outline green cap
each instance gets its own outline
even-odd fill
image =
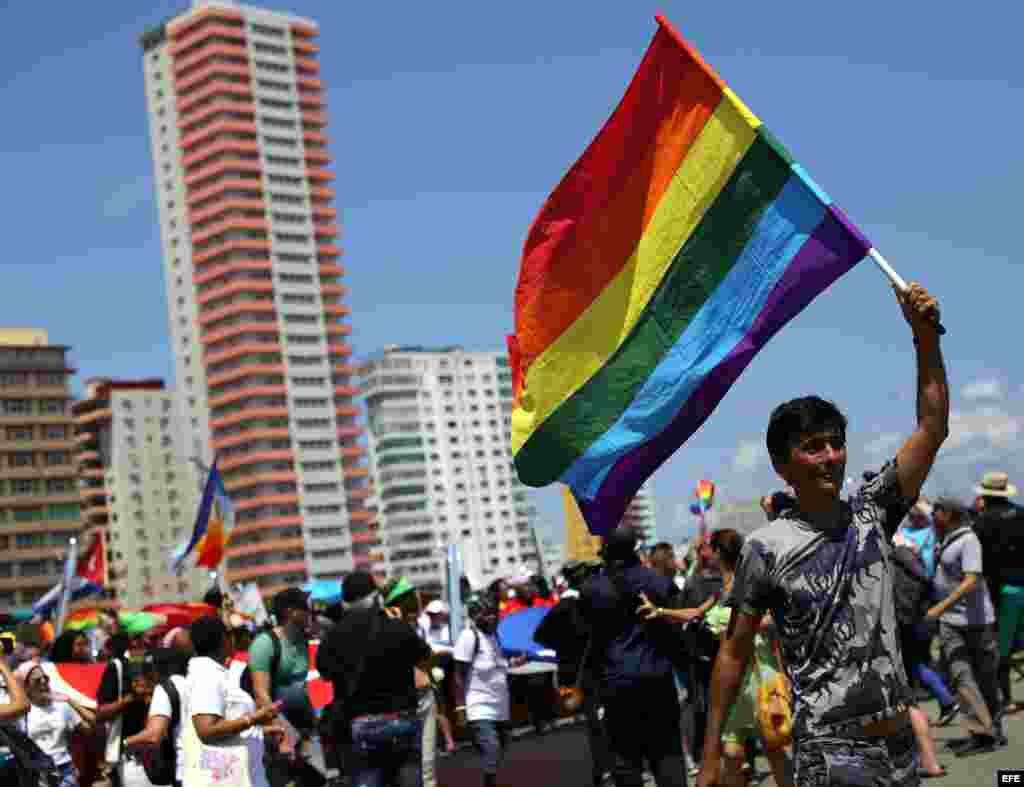
[[[399,598],[411,592],[415,591],[415,586],[411,584],[407,578],[401,576],[393,585],[387,593],[384,599],[385,606],[390,605]]]

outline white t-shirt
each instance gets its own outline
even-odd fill
[[[466,691],[467,721],[506,721],[510,719],[510,698],[507,679],[508,661],[501,652],[495,636],[482,633],[473,628],[466,628],[461,632],[454,649],[454,659],[459,662],[472,663],[469,672],[469,681]],[[479,638],[479,647],[474,661],[473,654],[477,637]]]
[[[36,743],[43,752],[51,757],[57,767],[70,763],[69,737],[71,732],[81,724],[81,719],[68,703],[52,701],[48,706],[32,705],[25,719],[26,734]]]
[[[197,715],[213,715],[228,720],[235,720],[256,711],[255,700],[234,684],[227,668],[208,657],[195,657],[189,663],[187,686],[189,719]],[[245,745],[248,749],[248,761],[251,787],[269,787],[263,763],[264,749],[263,733],[261,727],[255,726],[234,737],[218,742],[223,745]]]
[[[167,719],[170,725],[173,718],[173,710],[170,697],[161,685],[157,685],[154,689],[148,713],[149,716],[161,716]],[[180,722],[176,728],[169,730],[168,734],[174,735],[176,759],[176,778],[179,783],[183,780],[184,767],[183,734],[184,727]],[[188,711],[186,707],[187,689],[187,681],[184,676],[174,675],[169,678],[173,686],[177,689],[180,701],[180,719],[184,720]]]

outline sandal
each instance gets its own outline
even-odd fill
[[[917,767],[917,776],[922,779],[939,778],[947,776],[948,772],[945,766],[940,766],[940,772],[936,773],[932,773],[922,767]]]

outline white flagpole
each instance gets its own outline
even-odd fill
[[[68,553],[64,568],[60,599],[58,604],[54,630],[58,637],[62,632],[72,593],[72,582],[77,561],[77,539],[73,537],[69,542]]]
[[[909,288],[907,282],[897,273],[883,256],[873,247],[867,253],[893,285],[897,289],[901,292],[906,292]],[[940,335],[945,334],[946,330],[940,323],[936,328]]]

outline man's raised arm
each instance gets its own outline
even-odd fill
[[[911,502],[918,497],[922,486],[930,471],[938,451],[948,434],[949,424],[949,398],[948,383],[941,350],[938,330],[939,308],[936,299],[918,284],[913,283],[905,293],[896,292],[905,318],[912,329],[917,356],[917,428],[897,453],[897,466],[902,494]]]

